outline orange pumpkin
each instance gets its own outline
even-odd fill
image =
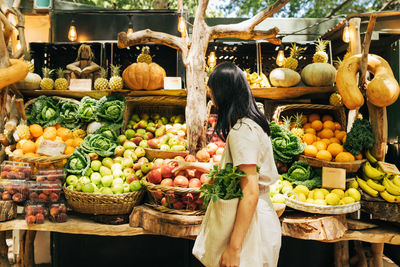
[[[164,77],[167,75],[164,69],[156,63],[149,63],[151,64],[143,63],[133,63],[124,70],[122,75],[124,83],[127,87],[133,90],[153,90],[160,89],[164,87]]]

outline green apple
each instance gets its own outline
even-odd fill
[[[143,178],[143,176],[144,176],[142,171],[141,170],[137,170],[135,173],[135,174],[138,178],[139,179]]]
[[[142,136],[146,134],[146,130],[144,129],[139,129],[135,132],[138,134],[142,135]]]
[[[132,158],[133,161],[132,155],[134,154],[136,158],[136,154],[135,154],[133,149],[128,149],[130,150],[126,150],[123,155],[124,158],[128,157]]]
[[[103,166],[101,166],[99,170],[99,171],[102,177],[103,176],[111,175],[112,173],[111,169],[107,167]]]
[[[160,151],[161,150],[169,151],[170,150],[170,146],[166,144],[162,144],[160,147]]]
[[[129,184],[130,188],[130,191],[135,192],[135,191],[139,191],[142,187],[141,183],[139,182],[141,181],[135,180],[133,181]]]
[[[123,184],[123,189],[124,189],[123,193],[129,193],[130,191],[130,185],[126,183]]]
[[[129,176],[134,174],[134,172],[133,168],[127,168],[123,169],[123,175],[125,178]]]
[[[74,191],[75,189],[74,190],[74,185],[69,185],[68,184],[67,189]]]
[[[176,146],[174,145],[179,145],[179,141],[177,137],[173,136],[175,137],[171,137],[168,142],[168,145],[171,147]]]
[[[160,118],[162,119],[161,120],[164,125],[168,123],[168,119],[164,116]]]
[[[144,157],[146,153],[143,147],[138,147],[135,149],[135,153],[138,159],[139,158]]]
[[[74,186],[78,181],[78,177],[74,175],[69,175],[66,180],[67,184],[68,185],[70,185]]]
[[[113,192],[111,188],[107,187],[102,187],[100,190],[101,193],[104,194],[113,194]]]
[[[101,180],[102,185],[105,187],[110,187],[112,185],[113,181],[113,179],[114,179],[112,175],[105,175],[107,176],[103,176]]]
[[[114,195],[115,194],[120,194],[124,192],[124,189],[123,184],[116,184],[112,186],[111,189]]]
[[[174,152],[179,151],[185,151],[185,146],[181,145],[175,145],[171,147],[170,150],[171,151],[176,151]]]
[[[130,141],[128,141],[128,140],[124,142],[123,146],[126,150],[130,149],[134,149],[136,146],[136,144],[134,142]]]
[[[123,158],[119,156],[117,158],[116,156],[113,160],[114,164],[113,165],[117,163],[120,164],[122,163],[122,160]]]
[[[117,170],[122,170],[122,165],[119,163],[114,163],[111,167],[111,171],[114,172]]]
[[[139,146],[145,148],[149,148],[149,146],[147,142],[147,140],[142,140],[139,144]]]
[[[133,129],[127,129],[125,132],[126,139],[128,140],[134,137],[136,133],[135,132]]]
[[[152,169],[153,165],[151,162],[146,162],[148,163],[143,163],[141,167],[141,170],[143,174],[147,174]]]
[[[125,150],[126,149],[122,146],[120,145],[116,147],[114,151],[114,155],[117,156],[122,156],[124,154]]]
[[[93,172],[94,171],[90,168],[88,168],[84,174],[86,176],[90,177],[90,176]]]
[[[114,178],[112,182],[112,186],[116,185],[117,184],[123,184],[124,182],[122,178],[118,177],[116,178]]]
[[[102,166],[102,165],[101,161],[97,160],[95,160],[91,162],[91,169],[94,171],[99,171],[101,166]]]
[[[83,176],[78,179],[78,180],[82,185],[86,184],[91,183],[91,179],[90,181],[89,177],[85,176]]]
[[[123,171],[121,169],[117,169],[113,171],[113,176],[114,178],[118,178],[123,177]]]
[[[107,157],[108,158],[104,158],[102,161],[102,165],[107,167],[110,168],[111,168],[112,164],[113,164],[113,160],[112,159]]]
[[[78,191],[78,192],[82,191],[82,184],[78,181],[74,186],[74,191]]]
[[[121,164],[123,169],[128,168],[134,167],[133,166],[133,161],[131,157],[124,157],[122,160],[122,164]]]
[[[140,118],[138,114],[133,114],[130,119],[131,120],[135,122],[139,122],[140,120]]]
[[[120,145],[123,144],[127,139],[128,138],[124,135],[119,135],[117,139],[119,145],[120,143]]]
[[[102,178],[101,174],[97,172],[93,172],[90,177],[91,182],[95,184],[96,185],[101,183],[101,178]]]
[[[94,191],[94,186],[90,183],[86,184],[85,183],[82,187],[82,192],[87,193],[93,193]]]

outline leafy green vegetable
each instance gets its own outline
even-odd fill
[[[62,117],[60,115],[59,100],[54,98],[43,95],[35,100],[31,107],[31,112],[27,115],[29,124],[38,124],[44,127],[52,126],[62,121]]]
[[[85,153],[79,148],[76,148],[71,156],[68,160],[64,167],[67,172],[71,174],[80,175],[84,175],[89,168],[90,168],[90,164],[91,164],[89,156]]]
[[[69,101],[62,101],[60,107],[60,115],[62,119],[61,125],[69,129],[74,129],[81,128],[82,124],[80,121],[78,114],[79,105],[73,102]]]
[[[221,199],[228,200],[242,197],[242,193],[240,185],[240,178],[248,175],[231,164],[227,164],[224,170],[219,167],[216,164],[207,176],[210,180],[210,183],[202,185],[200,189],[202,191],[201,195],[204,199],[203,203],[206,208],[210,201],[216,202]]]
[[[95,120],[95,112],[96,108],[97,100],[92,98],[88,96],[82,97],[78,111],[79,116],[81,120],[85,122],[89,122]]]
[[[293,135],[285,125],[279,125],[272,121],[270,125],[271,135],[271,141],[273,149],[274,155],[275,160],[278,160],[284,163],[288,163],[292,162],[294,157],[303,153],[305,146],[297,136]]]
[[[87,135],[84,139],[81,145],[82,150],[87,153],[95,153],[102,157],[108,157],[114,155],[114,150],[117,145],[117,136],[114,130],[106,127],[102,127],[92,134]]]
[[[344,148],[349,152],[354,155],[359,155],[363,149],[371,149],[375,141],[373,136],[372,127],[369,121],[364,119],[356,119],[349,133],[347,134],[346,141],[344,144]]]
[[[95,113],[96,121],[100,121],[105,122],[107,126],[113,129],[120,129],[123,124],[123,117],[126,104],[125,96],[121,95],[113,95],[109,96],[104,96],[97,102],[96,109]]]
[[[288,170],[288,172],[282,175],[283,179],[287,180],[296,185],[302,185],[307,186],[310,190],[316,187],[318,187],[322,185],[322,181],[321,177],[322,177],[321,169],[314,169],[310,166],[309,166],[307,162],[303,161],[297,161],[292,164],[292,165]]]

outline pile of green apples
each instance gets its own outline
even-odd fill
[[[187,133],[184,115],[175,115],[168,118],[159,114],[150,114],[145,113],[141,114],[133,114],[128,122],[127,129],[124,134],[118,137],[119,142],[123,145],[127,141],[132,142],[137,146],[147,148],[158,149],[168,151],[185,151],[187,148],[187,144],[186,135]]]

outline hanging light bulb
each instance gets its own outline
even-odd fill
[[[216,63],[216,56],[214,50],[213,52],[209,52],[211,53],[209,54],[207,62],[208,66],[212,68],[215,67]]]
[[[185,20],[183,16],[179,16],[178,21],[178,31],[181,33],[182,37],[185,37],[186,33],[186,24]]]
[[[283,66],[286,59],[284,54],[283,45],[280,45],[278,53],[276,59],[276,63],[279,67]]]
[[[344,25],[343,34],[342,38],[345,43],[349,43],[350,41],[350,37],[349,24],[347,20],[346,21]]]
[[[128,27],[127,34],[130,35],[128,34],[133,34],[134,33],[133,26],[131,22],[129,22]]]
[[[77,40],[77,31],[75,25],[75,21],[73,20],[72,19],[68,34],[68,39],[73,42]]]
[[[16,45],[16,49],[18,52],[21,48],[21,43],[18,39],[18,41]]]

